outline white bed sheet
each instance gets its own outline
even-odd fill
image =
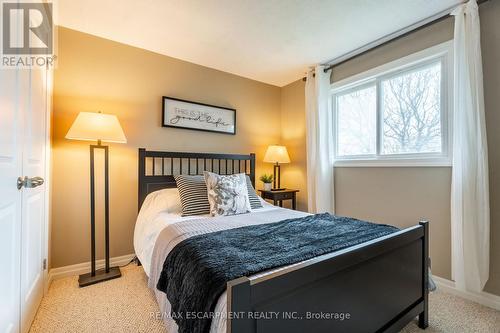
[[[162,210],[158,211],[157,207],[148,207],[149,211],[145,211],[141,209],[136,222],[134,234],[134,244],[135,252],[142,265],[144,270],[148,277],[150,276],[151,260],[155,243],[159,234],[166,226],[177,223],[191,220],[209,218],[210,214],[193,216],[182,216],[180,211],[174,212],[170,212],[167,210]],[[272,205],[260,198],[263,208],[253,209],[252,212],[263,212],[278,209],[278,207]]]
[[[136,223],[134,235],[134,246],[137,256],[140,261],[147,276],[150,277],[151,258],[156,240],[160,232],[168,225],[185,221],[209,217],[210,216],[191,216],[183,217],[179,214],[175,214],[164,212],[160,212],[154,217],[150,219],[146,217],[139,215]]]

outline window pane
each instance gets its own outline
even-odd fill
[[[339,156],[367,155],[376,153],[376,86],[373,86],[354,91],[336,97],[337,115],[338,126],[337,124],[338,135],[337,152]]]
[[[382,129],[382,154],[421,153],[428,153],[441,152],[442,148],[441,139],[441,114],[440,110],[441,78],[441,63],[437,63],[430,66],[386,80],[382,82],[382,112],[383,116]]]

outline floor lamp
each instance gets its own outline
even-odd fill
[[[269,163],[274,163],[273,172],[273,191],[285,190],[285,188],[281,188],[280,183],[280,163],[290,163],[290,159],[287,150],[285,146],[274,145],[270,145],[267,150],[263,161]]]
[[[80,112],[66,135],[66,139],[93,141],[97,141],[97,145],[90,145],[90,197],[91,219],[90,223],[91,231],[91,272],[79,276],[79,286],[82,287],[108,280],[120,277],[121,273],[119,267],[110,267],[109,242],[109,183],[108,146],[102,145],[102,142],[126,143],[126,138],[117,117],[109,114],[86,112]],[[94,157],[96,149],[103,149],[104,153],[104,181],[105,203],[104,207],[105,213],[105,267],[96,271],[95,228],[95,176]]]

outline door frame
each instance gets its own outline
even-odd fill
[[[50,235],[51,227],[50,229],[51,205],[51,195],[52,191],[51,189],[52,167],[52,129],[53,81],[53,69],[47,68],[45,77],[46,77],[45,83],[46,87],[46,136],[45,143],[46,147],[45,152],[45,173],[44,177],[45,181],[45,197],[44,235],[44,257],[46,261],[46,265],[43,273],[44,297],[48,292],[51,281],[49,272],[50,268]]]

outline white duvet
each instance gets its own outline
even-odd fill
[[[168,254],[178,243],[187,238],[197,235],[244,226],[277,222],[288,218],[301,217],[307,215],[306,213],[275,207],[263,201],[263,208],[253,210],[249,213],[240,215],[219,217],[201,216],[181,217],[178,205],[178,190],[170,189],[156,192],[147,197],[142,207],[137,220],[134,236],[134,245],[136,254],[141,262],[145,271],[149,278],[149,287],[154,290],[168,333],[177,333],[177,326],[174,320],[169,317],[170,307],[168,300],[168,295],[156,289],[156,285],[165,259]],[[212,320],[211,333],[226,333],[226,321],[222,316]],[[215,309],[215,313],[221,314],[226,312],[226,292],[220,296]],[[253,276],[254,277],[271,272],[267,271]],[[273,272],[290,266],[272,270]]]

